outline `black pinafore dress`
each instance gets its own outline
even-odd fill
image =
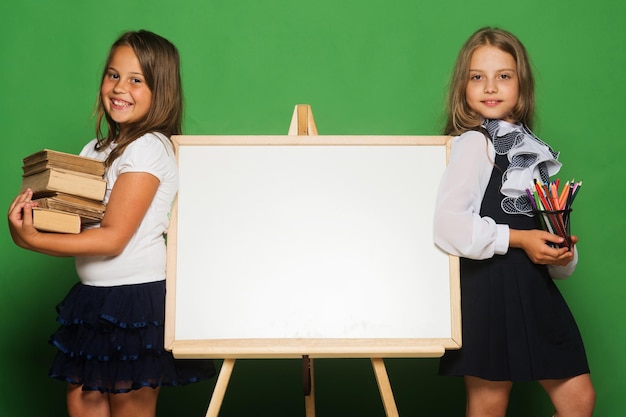
[[[534,380],[567,378],[590,372],[581,336],[575,321],[564,299],[549,274],[546,266],[534,264],[521,248],[509,248],[508,253],[483,260],[460,259],[462,327],[462,349],[446,351],[440,361],[439,374],[450,376],[474,376],[488,380],[521,382]],[[481,206],[480,215],[490,217],[500,224],[508,224],[513,229],[538,229],[536,219],[522,214],[506,214],[499,205],[504,197],[500,192],[502,177],[508,166],[507,155],[497,155],[494,169]]]

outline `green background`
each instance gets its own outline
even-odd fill
[[[580,264],[573,278],[559,283],[579,323],[585,341],[598,397],[596,416],[622,416],[626,381],[623,262],[624,250],[624,199],[615,183],[623,180],[625,142],[623,137],[626,3],[621,0],[572,1],[532,0],[521,2],[446,0],[317,0],[301,3],[291,0],[201,0],[172,2],[161,0],[113,2],[9,0],[0,4],[0,41],[1,49],[0,112],[3,152],[0,166],[2,203],[7,207],[20,188],[21,158],[44,147],[75,153],[94,135],[92,111],[108,46],[124,30],[146,28],[171,39],[180,48],[186,101],[185,134],[286,134],[295,104],[311,104],[320,134],[438,135],[443,123],[443,101],[451,68],[461,43],[479,26],[496,25],[511,30],[526,44],[536,69],[538,110],[535,132],[561,152],[564,167],[558,178],[584,180],[573,214],[573,232],[579,236]],[[0,416],[65,416],[64,384],[46,377],[54,351],[45,341],[56,327],[54,306],[76,280],[72,259],[54,258],[22,250],[13,245],[4,221],[0,235],[2,277],[0,295]],[[239,360],[236,365],[220,416],[305,415],[299,360]],[[391,359],[386,362],[400,416],[463,416],[464,393],[461,379],[436,376],[437,359]],[[330,359],[315,361],[316,412],[320,416],[381,416],[385,415],[368,359]],[[185,387],[162,390],[158,416],[203,416],[216,380]],[[552,407],[537,383],[515,385],[512,393],[509,416],[551,416]]]

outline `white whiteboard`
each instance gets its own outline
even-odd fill
[[[180,186],[168,237],[168,284],[166,330],[166,344],[178,357],[295,357],[305,354],[320,357],[440,356],[444,349],[460,347],[460,317],[457,261],[433,246],[432,221],[436,190],[446,162],[447,137],[298,136],[174,136],[179,166]]]

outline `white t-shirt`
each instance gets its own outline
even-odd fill
[[[95,286],[112,286],[152,282],[165,279],[166,267],[166,251],[164,235],[167,232],[171,207],[178,189],[178,173],[175,155],[171,143],[163,134],[149,133],[139,138],[126,147],[122,155],[117,158],[106,172],[107,189],[104,202],[108,202],[111,191],[119,175],[130,172],[144,172],[154,175],[160,182],[157,192],[140,225],[121,254],[114,256],[77,256],[75,260],[77,272],[83,284]],[[95,151],[96,138],[83,147],[80,155],[101,160],[105,160],[112,148]]]

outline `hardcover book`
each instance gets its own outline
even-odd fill
[[[95,200],[103,200],[106,190],[106,182],[103,178],[74,172],[70,170],[53,168],[48,168],[40,172],[23,177],[21,191],[31,188],[34,194],[40,194],[54,192],[59,192],[78,196]]]
[[[71,233],[76,234],[81,232],[81,219],[79,215],[61,211],[35,207],[33,209],[33,224],[35,228],[41,231],[61,233]]]
[[[77,155],[46,149],[44,149],[24,158],[22,168],[25,176],[40,172],[49,168],[61,168],[77,172],[103,177],[104,173],[104,164],[102,161]]]

